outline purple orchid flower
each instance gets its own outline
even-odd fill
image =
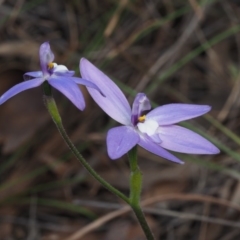
[[[42,71],[28,72],[24,74],[24,79],[25,81],[16,85],[3,94],[0,98],[0,105],[15,95],[25,90],[37,87],[41,85],[44,81],[48,81],[50,85],[58,90],[68,98],[78,109],[83,110],[85,107],[85,102],[82,94],[77,84],[81,84],[97,90],[95,91],[99,91],[99,88],[93,83],[89,81],[85,80],[81,78],[73,77],[75,71],[69,71],[66,66],[53,63],[54,55],[51,50],[48,42],[46,42],[41,45],[39,50],[40,62],[41,67]],[[28,80],[29,78],[30,76],[31,80]]]
[[[108,154],[111,159],[116,159],[121,157],[137,144],[149,151],[159,156],[177,163],[183,163],[182,161],[164,149],[166,149],[182,153],[201,154],[215,154],[219,153],[219,149],[203,137],[183,127],[175,125],[175,123],[194,118],[202,115],[210,111],[211,107],[206,105],[182,104],[169,104],[155,108],[146,114],[151,108],[150,102],[144,93],[138,93],[133,103],[132,109],[123,93],[111,79],[87,60],[83,58],[80,62],[80,69],[82,77],[90,81],[99,87],[106,97],[103,97],[99,92],[94,89],[86,87],[90,94],[97,104],[111,117],[115,120],[124,125],[110,129],[107,134],[107,148]]]

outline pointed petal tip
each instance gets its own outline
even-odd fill
[[[46,47],[50,45],[49,42],[50,41],[46,41],[44,42],[39,46],[45,46]]]
[[[207,105],[203,105],[203,108],[205,106],[206,111],[205,109],[206,113],[210,111],[212,108],[211,106]]]
[[[4,93],[0,98],[0,104],[2,104],[11,98],[19,93],[29,89],[37,87],[41,85],[42,84],[44,80],[41,78],[35,78],[35,79],[19,83],[20,84],[17,84]]]
[[[151,111],[146,115],[149,119],[151,118],[155,120],[157,120],[160,125],[170,125],[201,116],[205,114],[211,110],[211,106],[207,105],[187,104],[175,103],[171,103],[173,104],[167,104],[156,108]]]
[[[212,151],[208,153],[213,155],[214,154],[219,154],[220,152],[220,150],[216,147],[215,146],[210,150]]]
[[[1,98],[3,97],[0,97],[0,104],[1,106],[4,102],[5,101]]]
[[[99,94],[96,90],[92,88],[87,86],[87,90],[97,104],[111,117],[115,120],[122,124],[127,125],[131,125],[131,109],[129,104],[124,94],[114,82],[105,74],[99,69],[86,59],[82,58],[80,62],[80,70],[82,78],[87,80],[91,82],[97,86],[103,94]]]
[[[89,62],[86,58],[82,57],[80,60],[79,66],[81,71],[81,68],[84,67],[84,65],[91,64],[90,61]]]
[[[121,158],[123,156],[116,156],[108,152],[108,155],[111,160],[117,160]]]
[[[202,136],[186,128],[176,125],[173,125],[169,126],[165,126],[158,129],[159,136],[162,141],[160,144],[163,148],[173,151],[182,153],[191,154],[216,154],[220,152],[218,148],[212,143],[208,140]]]
[[[79,110],[84,111],[85,107],[86,106],[81,106],[77,107]]]

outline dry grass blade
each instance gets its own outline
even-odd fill
[[[159,202],[172,200],[177,201],[177,200],[188,201],[193,201],[211,203],[221,205],[223,206],[232,208],[240,212],[240,206],[237,205],[227,201],[209,196],[206,196],[194,194],[165,194],[167,195],[158,196],[151,198],[142,201],[142,205],[143,207]],[[107,222],[111,220],[127,213],[132,210],[131,209],[130,207],[126,206],[121,209],[114,211],[103,216],[88,225],[75,233],[71,235],[67,238],[64,240],[78,240],[82,237],[101,226]],[[232,224],[228,221],[227,221],[220,219],[214,219],[205,217],[193,216],[192,214],[184,215],[183,213],[182,217],[187,216],[188,219],[192,219],[196,220],[197,219],[200,221],[205,221],[214,222],[214,223],[227,225]],[[235,226],[239,227],[239,223]],[[175,216],[177,216],[176,213]]]
[[[196,0],[188,0],[190,4],[194,10],[196,14],[200,21],[202,18],[203,20],[204,14],[201,7],[199,5]]]
[[[131,209],[131,208],[127,206],[123,208],[112,212],[107,214],[100,218],[96,220],[90,224],[73,234],[66,238],[65,240],[75,240],[79,239],[94,230],[101,226],[107,222],[124,214],[130,211]]]
[[[196,16],[194,16],[189,22],[189,24],[185,27],[185,31],[182,34],[177,42],[167,51],[156,60],[152,65],[145,75],[140,79],[139,83],[136,87],[135,90],[138,92],[145,88],[153,76],[159,71],[161,67],[165,64],[171,59],[171,63],[177,57],[179,52],[182,48],[187,42],[190,37],[194,32],[202,19],[200,19]],[[202,9],[203,12],[206,9]]]
[[[128,3],[128,0],[120,0],[119,3],[118,7],[114,13],[107,26],[104,32],[104,36],[107,37],[109,37],[113,32],[115,28],[118,23],[120,16],[125,7]]]

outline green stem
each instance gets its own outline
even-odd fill
[[[47,108],[53,120],[59,131],[65,142],[76,157],[86,169],[90,174],[90,175],[103,185],[103,186],[111,192],[116,195],[128,204],[129,204],[129,198],[122,193],[107,182],[99,175],[95,172],[95,171],[88,163],[80,153],[71,141],[66,132],[62,124],[62,121],[57,107],[54,99],[52,96],[51,90],[51,86],[46,82],[44,82],[43,86],[44,96],[44,100]]]
[[[133,210],[144,232],[147,239],[150,240],[154,240],[154,237],[151,231],[145,218],[145,216],[141,208],[140,203],[140,198],[142,186],[142,174],[138,166],[137,159],[137,146],[134,147],[134,148],[130,150],[128,154],[131,172],[130,183],[130,203],[129,203]]]
[[[43,85],[44,96],[44,100],[47,108],[53,120],[65,142],[68,146],[75,156],[92,176],[106,188],[111,192],[117,196],[130,205],[136,216],[146,236],[147,240],[154,240],[154,237],[148,225],[143,212],[140,206],[140,197],[142,185],[142,175],[139,169],[137,162],[137,148],[135,147],[129,151],[129,156],[131,172],[130,189],[130,199],[122,193],[107,182],[100,176],[96,173],[79,152],[73,144],[67,134],[62,124],[61,116],[60,115],[54,99],[52,96],[51,87],[46,81]]]

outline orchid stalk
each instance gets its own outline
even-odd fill
[[[60,114],[52,94],[52,87],[54,87],[66,96],[79,110],[83,110],[85,107],[85,102],[82,94],[77,84],[81,84],[93,88],[100,93],[104,98],[104,95],[98,87],[92,82],[82,78],[74,77],[74,71],[70,71],[66,66],[57,64],[53,62],[54,58],[54,55],[51,50],[49,43],[45,42],[40,47],[39,52],[41,71],[30,72],[24,73],[24,79],[25,81],[16,85],[11,88],[0,97],[0,105],[2,104],[20,92],[42,85],[43,89],[45,104],[56,126],[68,147],[93,178],[94,178],[107,189],[132,207],[138,214],[142,220],[143,228],[146,233],[146,236],[152,236],[150,229],[147,226],[144,216],[137,206],[131,203],[131,199],[125,195],[106,181],[99,175],[95,171],[88,163],[82,155],[81,155],[68,136],[63,126]],[[147,239],[153,239],[153,237],[147,237]]]
[[[57,106],[53,97],[52,96],[51,87],[46,81],[43,86],[44,97],[44,101],[47,108],[53,120],[63,139],[72,152],[79,161],[85,168],[93,178],[94,178],[107,189],[114,194],[130,205],[136,216],[145,234],[147,240],[154,240],[153,235],[148,225],[143,212],[140,206],[140,197],[142,181],[142,175],[137,165],[136,148],[132,149],[129,153],[129,157],[131,169],[130,192],[130,197],[128,197],[114,187],[106,181],[99,175],[95,171],[88,163],[85,159],[79,152],[70,139],[67,134],[62,124],[61,116],[60,115]]]
[[[130,178],[130,198],[129,196],[130,201],[130,205],[136,216],[144,232],[147,239],[154,239],[154,237],[151,231],[145,218],[145,216],[141,208],[140,203],[140,199],[142,187],[142,174],[139,168],[137,161],[137,146],[134,146],[128,153],[129,162],[130,166],[131,173]]]
[[[60,114],[59,113],[57,106],[54,99],[52,95],[51,87],[46,81],[44,85],[43,84],[44,100],[45,104],[56,126],[64,140],[67,145],[75,156],[90,174],[91,175],[106,188],[111,192],[118,196],[120,198],[127,203],[129,203],[129,200],[127,196],[126,196],[107,182],[99,175],[95,172],[95,171],[88,163],[85,159],[79,152],[70,139],[67,134],[63,126]]]
[[[76,157],[93,177],[105,187],[120,198],[127,203],[129,203],[128,197],[126,196],[111,185],[98,175],[92,168],[78,151],[71,141],[66,132],[62,124],[61,116],[60,115],[54,99],[52,95],[52,86],[58,90],[66,96],[79,110],[83,110],[85,107],[85,102],[82,94],[77,84],[81,84],[95,89],[102,94],[100,89],[93,83],[87,80],[80,78],[74,76],[74,71],[70,71],[67,67],[63,65],[59,65],[53,62],[54,58],[54,55],[52,51],[48,42],[44,42],[40,47],[39,52],[41,71],[29,72],[25,73],[24,76],[25,81],[16,85],[11,88],[0,97],[0,105],[2,104],[17,94],[23,91],[42,85],[44,94],[44,101],[49,112],[60,133],[68,146],[73,153]]]
[[[138,166],[137,159],[137,144],[152,153],[159,156],[176,163],[182,164],[184,162],[166,150],[170,150],[183,153],[200,154],[215,154],[219,153],[219,149],[206,139],[190,130],[176,125],[179,122],[200,116],[210,111],[211,107],[207,105],[181,104],[170,104],[158,107],[152,110],[150,102],[145,93],[138,93],[134,99],[132,109],[123,93],[113,81],[86,59],[82,58],[80,62],[80,71],[83,78],[98,86],[101,90],[105,97],[100,94],[94,89],[86,87],[90,94],[97,104],[112,118],[123,125],[110,129],[107,134],[107,151],[110,158],[114,160],[121,158],[124,154],[128,153],[131,173],[130,178],[130,204],[145,234],[147,239],[154,239],[153,235],[148,225],[140,205],[140,197],[142,185],[142,174]]]

